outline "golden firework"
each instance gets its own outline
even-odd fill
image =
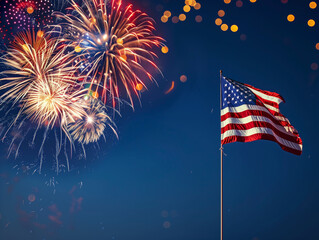
[[[91,100],[90,106],[87,110],[86,114],[82,118],[75,121],[76,122],[68,124],[68,130],[73,138],[82,144],[87,144],[91,143],[96,142],[103,136],[106,126],[110,127],[116,136],[118,136],[114,128],[114,124],[111,119],[107,114],[106,109],[104,105],[101,101],[97,100]]]
[[[153,47],[161,47],[163,39],[155,35],[154,20],[144,13],[138,10],[133,11],[131,4],[123,10],[121,1],[111,0],[108,4],[106,0],[84,0],[81,8],[75,1],[71,0],[72,7],[74,8],[74,15],[58,13],[57,16],[65,20],[61,25],[66,25],[68,33],[65,37],[72,41],[77,52],[82,51],[87,57],[88,66],[83,70],[86,71],[87,78],[91,83],[91,88],[97,85],[102,99],[105,103],[107,100],[107,95],[110,94],[114,106],[116,98],[127,96],[133,107],[133,95],[139,96],[136,85],[141,84],[146,88],[146,81],[155,81],[150,71],[152,67],[160,72],[153,60],[157,56],[152,50]]]

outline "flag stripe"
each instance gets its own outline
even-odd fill
[[[288,141],[294,142],[301,143],[301,141],[299,137],[293,135],[289,135],[284,132],[280,130],[278,126],[276,126],[269,122],[268,123],[269,119],[265,119],[264,121],[260,120],[256,121],[251,120],[251,121],[245,124],[240,124],[240,120],[235,121],[235,119],[228,119],[224,122],[228,122],[225,126],[221,128],[221,132],[222,134],[228,131],[229,130],[247,130],[260,127],[264,128],[268,128],[272,130],[275,134],[284,139]]]
[[[225,121],[228,118],[244,118],[252,115],[255,116],[263,116],[267,117],[274,123],[281,126],[287,127],[291,126],[289,122],[280,120],[270,114],[265,108],[262,108],[262,110],[245,110],[241,112],[232,111],[228,112],[221,116],[221,121]],[[266,110],[267,111],[261,111],[264,110]],[[285,128],[288,130],[290,129]]]
[[[221,142],[224,144],[238,141],[241,142],[248,142],[263,139],[277,142],[283,150],[299,155],[302,153],[302,141],[298,133],[290,123],[288,119],[284,115],[280,113],[279,104],[285,100],[277,93],[261,90],[246,84],[242,84],[226,78],[223,78],[222,93],[223,100],[221,112]]]
[[[248,87],[254,94],[259,96],[267,100],[273,101],[278,103],[279,105],[281,102],[285,102],[284,98],[278,94],[276,93],[263,90],[261,90],[252,86],[247,84],[242,84]]]
[[[293,148],[288,147],[277,142],[275,137],[273,135],[265,134],[253,134],[255,135],[251,135],[249,138],[240,136],[232,136],[224,138],[223,143],[223,144],[235,142],[250,142],[258,140],[265,140],[274,141],[278,143],[282,149],[286,151],[297,155],[301,155],[302,153],[302,151],[301,150],[297,150]]]
[[[292,142],[286,140],[280,137],[274,133],[274,131],[268,128],[262,128],[258,127],[260,128],[256,128],[245,130],[229,130],[223,134],[222,135],[222,140],[223,144],[225,143],[223,140],[228,137],[235,136],[246,137],[245,141],[248,142],[256,140],[254,135],[258,134],[262,134],[271,135],[275,138],[273,139],[282,146],[300,151],[302,150],[302,146],[303,145]],[[249,139],[254,139],[252,140]]]

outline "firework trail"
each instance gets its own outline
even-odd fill
[[[107,115],[106,108],[102,102],[98,100],[92,100],[90,106],[87,110],[86,114],[83,118],[79,119],[73,123],[69,124],[68,129],[72,136],[74,140],[76,140],[82,144],[87,144],[97,142],[102,135],[105,139],[104,132],[106,126],[110,127],[116,136],[118,136],[114,128],[114,124],[111,118]]]
[[[66,127],[69,123],[74,122],[84,116],[87,105],[84,99],[85,92],[83,88],[77,84],[76,79],[77,66],[74,65],[74,54],[66,52],[68,47],[58,39],[39,30],[37,33],[33,32],[22,33],[17,36],[8,50],[6,55],[2,58],[4,63],[8,69],[1,73],[4,77],[0,78],[0,98],[3,104],[12,106],[7,110],[16,113],[14,118],[4,135],[5,138],[11,128],[20,130],[27,120],[37,125],[33,140],[39,129],[44,128],[46,129],[39,152],[41,159],[41,167],[43,154],[43,145],[46,139],[47,133],[50,129],[57,127],[61,130],[73,145],[73,140],[68,132]],[[12,111],[18,108],[18,111]],[[57,145],[62,145],[61,142]]]
[[[108,104],[112,104],[113,114],[118,111],[114,108],[120,106],[126,99],[133,108],[135,96],[139,101],[139,91],[149,83],[156,82],[151,73],[155,71],[161,73],[154,60],[157,56],[153,50],[163,45],[163,39],[155,34],[154,20],[140,10],[132,11],[132,4],[123,9],[121,0],[82,0],[82,8],[73,0],[68,1],[70,7],[65,9],[68,14],[57,12],[52,15],[53,8],[60,10],[66,6],[67,0],[0,0],[2,15],[0,31],[1,37],[5,28],[6,32],[17,32],[6,51],[0,58],[1,62],[5,68],[0,74],[0,111],[4,114],[0,122],[0,135],[3,140],[7,137],[11,137],[9,148],[9,155],[13,154],[17,157],[23,141],[30,139],[31,134],[30,146],[40,142],[38,155],[40,159],[39,166],[35,171],[41,172],[44,158],[45,142],[50,138],[55,140],[55,149],[51,148],[55,157],[57,174],[63,166],[59,161],[59,156],[63,153],[66,160],[66,168],[70,171],[69,156],[78,144],[82,147],[85,156],[85,145],[96,143],[102,138],[106,139],[105,132],[109,129],[118,137],[115,129],[115,125],[107,110]],[[54,20],[58,20],[55,25],[50,25]]]
[[[83,0],[83,7],[80,7],[75,1],[71,0],[70,2],[74,11],[70,14],[54,13],[55,16],[64,20],[61,24],[67,32],[65,38],[69,39],[72,43],[76,52],[86,55],[88,66],[83,69],[87,76],[87,80],[91,82],[90,91],[93,87],[95,91],[101,95],[102,101],[106,102],[109,94],[115,107],[117,97],[120,98],[128,97],[131,104],[133,107],[133,95],[139,96],[136,86],[141,84],[146,87],[146,78],[151,82],[155,81],[153,77],[147,68],[152,67],[160,72],[153,60],[157,56],[152,50],[153,47],[161,47],[163,39],[155,35],[154,20],[144,13],[137,10],[133,12],[131,4],[123,10],[121,1],[110,0],[108,4],[106,0]]]

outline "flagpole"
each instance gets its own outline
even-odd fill
[[[220,163],[220,240],[223,240],[223,146],[221,142],[220,154],[221,152]],[[222,74],[222,70],[220,70],[220,111],[222,107],[222,94],[221,90]]]

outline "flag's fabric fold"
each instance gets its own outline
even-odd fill
[[[291,125],[289,121],[284,115],[280,113],[279,104],[285,100],[277,93],[261,90],[247,84],[240,83],[225,77],[222,77],[221,82],[221,139],[221,143],[225,144],[233,142],[249,142],[263,139],[277,142],[283,150],[300,156],[302,152],[302,141],[296,129]]]

